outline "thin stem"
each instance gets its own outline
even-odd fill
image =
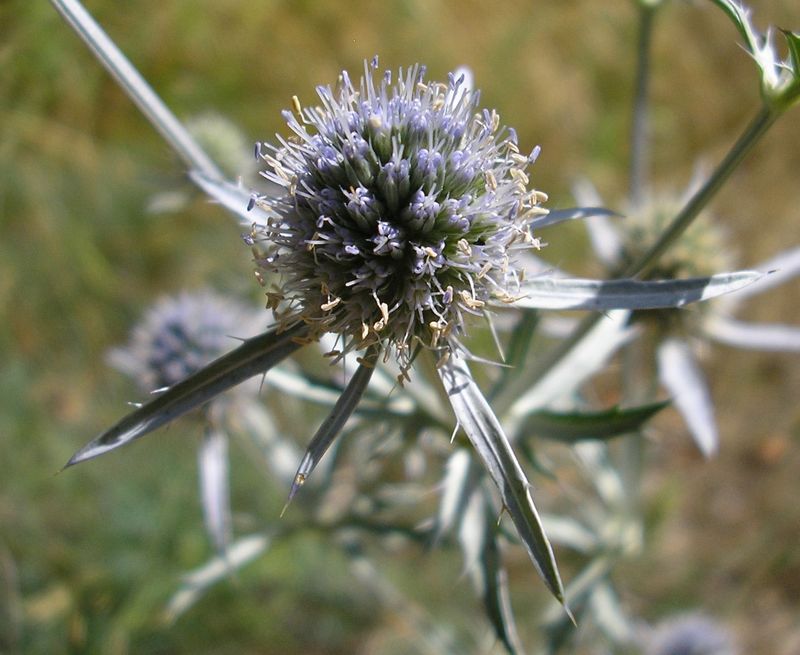
[[[621,277],[644,277],[652,268],[663,254],[675,243],[722,186],[752,148],[774,123],[780,114],[765,105],[753,119],[705,184],[695,193],[665,231],[647,252],[629,266]]]
[[[637,62],[631,131],[630,152],[629,189],[630,200],[633,207],[640,207],[646,194],[649,163],[649,124],[648,99],[650,60],[650,50],[656,6],[640,5],[639,28],[637,47]]]
[[[56,9],[87,45],[156,129],[189,168],[199,171],[212,178],[222,179],[223,175],[207,154],[203,151],[176,117],[167,107],[130,62],[81,4],[78,0],[50,0]]]
[[[635,261],[625,271],[621,277],[644,277],[664,253],[683,233],[702,210],[706,206],[746,155],[767,131],[780,114],[764,106],[751,122],[707,181],[692,197],[653,246],[641,257]],[[601,319],[603,314],[590,314],[578,325],[570,336],[559,344],[539,365],[537,373],[533,379],[539,379],[558,363],[584,338]]]
[[[639,4],[639,30],[637,46],[637,62],[631,128],[629,184],[629,195],[631,207],[635,210],[640,210],[646,201],[649,189],[650,163],[649,84],[651,49],[654,19],[658,5]],[[626,491],[624,501],[628,515],[634,520],[641,516],[641,480],[643,468],[644,444],[640,434],[626,435],[618,454],[620,474]],[[637,339],[625,346],[622,352],[623,397],[625,401],[634,403],[646,396],[641,385],[647,379],[642,367],[652,368],[652,358],[643,356],[644,347],[641,340]]]

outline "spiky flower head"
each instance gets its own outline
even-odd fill
[[[646,655],[734,655],[735,651],[731,634],[724,626],[711,618],[700,613],[689,613],[666,621],[656,626],[651,635],[646,639],[645,650]]]
[[[731,270],[735,265],[736,256],[719,222],[706,212],[701,214],[669,251],[662,256],[650,275],[657,279],[673,279],[708,276],[723,270]],[[620,223],[622,230],[622,245],[621,270],[625,269],[631,262],[639,260],[664,232],[685,204],[686,198],[678,194],[666,194],[652,197],[641,206],[631,210]]]
[[[737,258],[723,228],[713,215],[703,211],[674,245],[661,257],[650,273],[653,278],[667,280],[709,276],[720,271],[734,270]],[[654,195],[638,206],[632,208],[620,222],[622,233],[620,257],[613,275],[622,274],[633,262],[638,261],[668,228],[696,187],[692,183],[684,194],[668,193]],[[638,320],[656,324],[670,331],[689,333],[696,332],[701,321],[712,309],[712,303],[698,303],[691,312],[672,308],[645,311],[635,313]],[[713,302],[731,302],[735,293]]]
[[[286,189],[282,198],[260,197],[255,200],[274,215],[247,240],[263,236],[268,250],[256,259],[259,266],[281,275],[282,286],[272,298],[284,324],[306,322],[312,339],[330,331],[344,336],[345,351],[382,343],[394,350],[401,365],[407,364],[413,344],[449,348],[448,336],[462,334],[466,316],[481,313],[489,300],[513,301],[523,274],[514,256],[516,249],[539,245],[528,228],[532,218],[547,212],[538,206],[547,197],[528,188],[527,168],[537,153],[520,154],[514,130],[501,127],[496,111],[478,111],[478,94],[467,88],[462,76],[451,75],[447,83],[426,82],[424,66],[399,71],[395,80],[389,70],[376,83],[377,58],[365,66],[365,73],[357,87],[343,71],[336,87],[317,87],[320,106],[303,109],[296,97],[284,117],[293,135],[276,145],[256,148],[269,168],[263,175]]]
[[[153,305],[134,328],[128,345],[110,350],[107,358],[112,366],[133,378],[143,391],[149,392],[176,384],[237,345],[235,338],[251,337],[257,330],[257,312],[243,304],[208,291],[197,291],[162,298]]]

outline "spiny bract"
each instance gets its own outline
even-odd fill
[[[245,237],[248,242],[262,241],[267,247],[256,255],[257,266],[281,275],[281,288],[267,295],[282,324],[307,323],[312,340],[329,331],[343,336],[344,351],[380,344],[391,346],[404,369],[408,365],[412,345],[451,349],[450,337],[463,333],[466,314],[481,314],[488,301],[514,302],[523,273],[513,251],[540,245],[530,232],[530,220],[548,212],[539,206],[547,196],[529,188],[526,170],[538,153],[520,154],[514,129],[500,127],[497,112],[477,109],[479,94],[467,88],[463,75],[450,74],[448,84],[426,82],[424,66],[400,69],[395,82],[389,70],[376,85],[374,78],[378,58],[365,65],[365,74],[357,88],[343,71],[336,87],[317,87],[322,106],[303,109],[296,97],[284,116],[293,136],[279,139],[279,146],[257,144],[256,153],[269,167],[262,175],[284,187],[286,193],[279,197],[257,196],[253,200],[272,214],[270,220]]]

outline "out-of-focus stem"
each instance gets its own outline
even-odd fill
[[[639,27],[630,142],[629,198],[632,209],[637,212],[644,204],[649,191],[650,161],[649,81],[652,38],[655,14],[660,4],[639,3]],[[651,382],[654,378],[648,374],[645,368],[652,368],[653,359],[641,351],[647,349],[640,338],[624,346],[622,353],[623,397],[625,402],[635,405],[638,401],[653,398]],[[644,454],[644,445],[640,434],[627,435],[617,455],[622,482],[626,490],[625,497],[626,511],[632,520],[641,516],[641,482]]]
[[[87,45],[170,146],[190,169],[199,171],[210,177],[222,179],[223,175],[218,168],[191,136],[181,123],[167,107],[130,62],[81,4],[78,0],[51,0],[52,4]]]
[[[691,198],[665,231],[647,252],[629,266],[624,272],[622,277],[645,277],[661,256],[684,232],[722,186],[752,148],[773,124],[780,114],[765,105],[754,118],[710,177]]]
[[[649,169],[649,124],[648,99],[650,60],[650,47],[652,39],[653,21],[658,6],[640,5],[640,16],[637,49],[637,61],[630,143],[629,195],[633,207],[640,207],[646,194]]]

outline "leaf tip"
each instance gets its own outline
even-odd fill
[[[577,628],[577,622],[573,614],[565,600],[562,595],[558,599],[562,606],[566,615],[570,621],[573,627]]]

